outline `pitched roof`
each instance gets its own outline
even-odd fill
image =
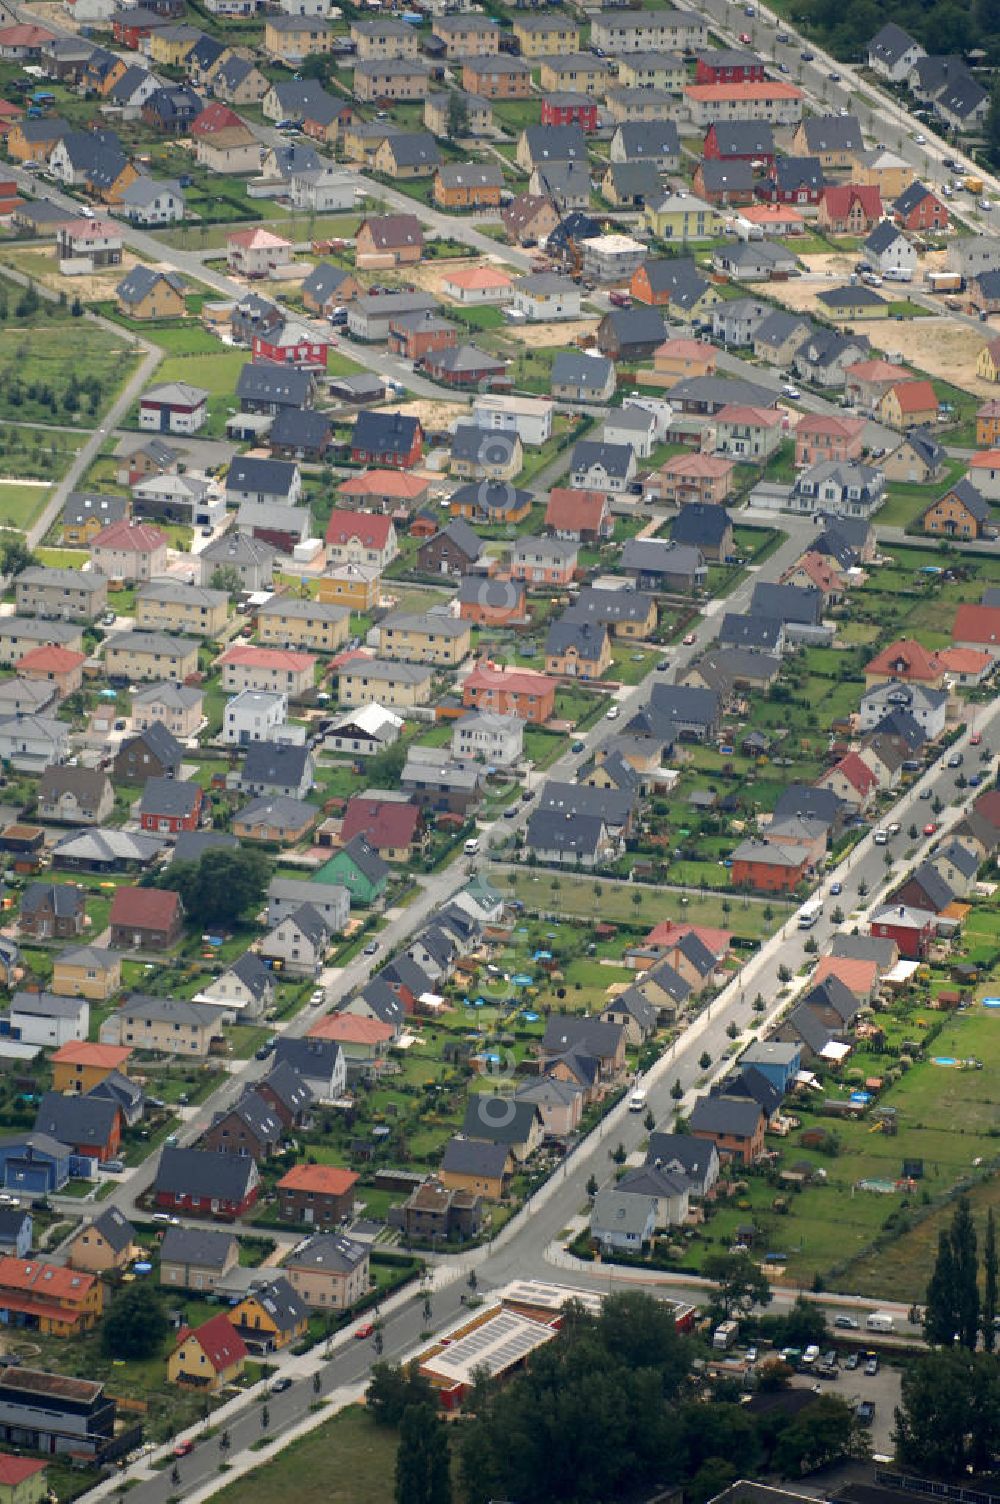
[[[242,1338],[225,1313],[220,1313],[195,1329],[183,1325],[177,1336],[177,1346],[181,1348],[187,1341],[194,1341],[201,1349],[211,1368],[218,1374],[247,1359],[248,1350]]]
[[[753,1099],[728,1097],[721,1095],[712,1095],[698,1099],[689,1117],[689,1125],[692,1131],[738,1138],[750,1138],[758,1130],[762,1115],[760,1105]]]
[[[885,675],[893,678],[902,677],[908,681],[913,680],[930,682],[941,677],[941,667],[934,653],[926,649],[914,639],[903,638],[891,643],[865,665],[865,675]]]
[[[180,895],[176,891],[123,886],[116,889],[112,903],[109,919],[109,924],[129,926],[139,930],[167,931],[172,927],[181,908]]]
[[[242,1200],[257,1182],[256,1166],[251,1157],[195,1148],[163,1147],[155,1179],[156,1190],[163,1193],[223,1200]]]
[[[506,1144],[493,1142],[452,1137],[445,1147],[442,1163],[442,1172],[491,1179],[500,1177],[506,1172],[510,1150]]]

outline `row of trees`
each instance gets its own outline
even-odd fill
[[[670,1309],[647,1295],[633,1292],[610,1296],[596,1317],[576,1305],[568,1306],[559,1336],[535,1353],[528,1369],[502,1385],[479,1377],[466,1401],[467,1423],[461,1428],[458,1461],[462,1490],[470,1504],[485,1504],[488,1499],[515,1498],[522,1504],[594,1504],[659,1483],[681,1485],[694,1504],[702,1504],[735,1478],[774,1471],[790,1478],[859,1449],[859,1433],[850,1407],[833,1396],[823,1396],[791,1420],[780,1410],[755,1418],[721,1385],[710,1402],[696,1397],[687,1384],[697,1349],[692,1341],[678,1335]],[[447,1440],[440,1422],[424,1409],[427,1382],[414,1373],[377,1364],[366,1401],[377,1422],[400,1428],[396,1498],[399,1504],[449,1504],[450,1490],[444,1479]]]
[[[981,1334],[984,1350],[992,1354],[996,1337],[995,1322],[998,1312],[998,1259],[993,1209],[988,1212],[982,1259],[982,1295],[980,1291],[980,1263],[977,1246],[977,1235],[968,1199],[963,1196],[958,1202],[951,1224],[940,1232],[936,1260],[927,1289],[924,1324],[927,1341],[936,1346],[959,1346],[975,1352]]]
[[[995,1354],[958,1348],[934,1351],[912,1362],[903,1372],[900,1405],[896,1410],[894,1438],[900,1463],[956,1479],[971,1470],[979,1473],[995,1470],[1000,1464],[1000,1359]]]

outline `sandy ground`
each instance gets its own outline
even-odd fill
[[[445,429],[458,420],[468,418],[470,409],[468,402],[442,401],[438,402],[430,399],[416,399],[384,410],[398,412],[404,415],[417,417],[425,429]]]
[[[996,396],[996,387],[976,376],[976,359],[983,346],[995,333],[986,326],[980,331],[943,313],[938,316],[930,316],[903,321],[857,320],[851,326],[866,335],[876,350],[898,352],[904,361],[976,395]],[[824,285],[814,279],[807,282],[793,279],[788,282],[770,282],[767,288],[768,294],[784,305],[797,311],[823,312],[815,300]],[[802,258],[813,274],[832,271],[838,276],[851,274],[856,259],[854,255],[825,255]],[[906,284],[887,289],[901,299],[906,297]],[[828,285],[837,286],[836,277],[831,277]]]
[[[446,278],[457,271],[475,268],[484,262],[499,267],[503,265],[500,258],[471,256],[469,257],[457,257],[424,262],[414,266],[407,266],[399,269],[399,277],[424,291],[431,292],[451,302],[442,291],[442,284]]]
[[[32,248],[32,255],[44,256],[51,261],[51,269],[42,270],[37,279],[44,285],[58,292],[65,292],[69,298],[77,293],[83,301],[106,300],[113,297],[115,288],[129,270],[139,263],[138,257],[123,249],[121,264],[112,266],[92,275],[66,276],[59,271],[54,247],[40,247],[36,250]]]
[[[580,336],[594,334],[600,321],[596,318],[540,323],[516,324],[505,327],[504,333],[511,341],[529,349],[548,348],[563,348],[570,345]]]

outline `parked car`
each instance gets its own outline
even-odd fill
[[[292,1387],[293,1380],[287,1376],[282,1376],[275,1379],[269,1386],[269,1393],[273,1395],[277,1395],[286,1391]]]
[[[870,1355],[865,1364],[864,1372],[866,1376],[873,1377],[877,1375],[879,1371],[880,1361],[877,1355]]]
[[[372,1336],[374,1331],[374,1323],[368,1322],[357,1328],[353,1334],[355,1339],[363,1340]]]
[[[871,1426],[873,1423],[875,1412],[875,1406],[873,1402],[869,1401],[862,1401],[857,1405],[855,1413],[858,1420],[862,1425]]]
[[[369,941],[364,948],[363,954],[370,956],[375,955],[379,948],[379,943],[377,940]]]
[[[859,1321],[854,1317],[844,1314],[839,1314],[835,1317],[834,1324],[835,1328],[849,1330],[859,1330]],[[856,1357],[856,1354],[851,1355]]]
[[[845,1361],[844,1368],[848,1371],[853,1371],[857,1369],[859,1365],[859,1356],[856,1352],[850,1354]]]

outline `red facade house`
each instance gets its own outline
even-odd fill
[[[600,117],[599,105],[593,97],[587,95],[572,93],[554,93],[545,96],[542,103],[541,116],[541,125],[562,125],[579,124],[586,134],[594,132],[598,129]]]
[[[942,230],[948,228],[950,216],[946,202],[933,191],[920,182],[913,182],[893,204],[893,213],[896,224],[902,228],[911,231]]]
[[[255,1161],[248,1155],[227,1154],[204,1149],[165,1147],[162,1151],[154,1185],[155,1205],[165,1210],[231,1221],[246,1214],[257,1203],[261,1187],[260,1178]]]
[[[710,160],[742,160],[764,164],[769,172],[774,169],[776,154],[771,137],[771,127],[765,123],[750,121],[713,123],[707,130],[703,143],[703,156]]]
[[[907,959],[918,960],[924,957],[936,932],[937,915],[929,911],[907,907],[901,904],[894,904],[879,910],[873,915],[870,925],[870,933],[872,937],[892,939],[896,943],[900,956]]]
[[[755,840],[745,840],[733,851],[730,875],[732,885],[737,888],[748,888],[758,892],[777,893],[792,892],[805,877],[810,867],[810,853],[801,847]]]
[[[144,8],[132,12],[118,11],[112,23],[112,32],[115,41],[131,52],[141,51],[141,43],[149,38],[153,32],[167,23],[166,19],[155,17]]]
[[[727,50],[721,50],[703,54],[697,58],[694,82],[700,84],[764,82],[766,78],[764,63],[751,54],[738,53]]]
[[[329,342],[317,334],[313,327],[294,321],[287,321],[271,329],[253,335],[251,347],[254,361],[267,361],[309,370],[326,371],[329,348]]]
[[[114,1101],[75,1093],[67,1094],[51,1091],[42,1096],[34,1126],[35,1130],[70,1146],[77,1155],[103,1163],[117,1156],[121,1147],[122,1113]]]
[[[172,836],[197,830],[200,820],[204,798],[202,787],[192,782],[154,776],[146,781],[140,804],[140,823],[143,831],[153,834]]]
[[[405,469],[415,468],[421,459],[424,435],[421,423],[417,417],[365,409],[357,417],[351,439],[351,461],[359,465]]]

